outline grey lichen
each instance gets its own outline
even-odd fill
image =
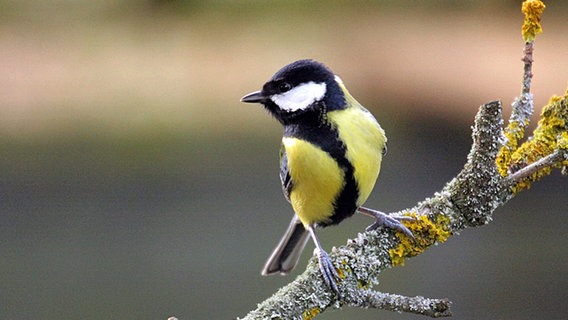
[[[491,213],[502,204],[502,196],[503,188],[495,160],[501,146],[502,111],[500,101],[494,101],[480,107],[479,111],[476,117],[472,135],[474,142],[463,170],[453,180],[448,183],[444,189],[453,205],[454,211],[459,213],[458,218],[463,226],[477,226],[485,224],[491,221]]]

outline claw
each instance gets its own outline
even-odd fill
[[[324,281],[327,286],[335,292],[338,296],[340,295],[336,280],[340,282],[340,277],[331,260],[329,256],[322,247],[315,233],[313,224],[306,227],[312,238],[316,247],[313,253],[317,256],[320,269]]]
[[[399,221],[406,220],[415,220],[410,217],[393,217],[386,214],[380,211],[375,210],[363,207],[357,209],[361,213],[375,218],[376,219],[374,223],[366,228],[366,231],[374,230],[380,227],[384,227],[399,231],[403,233],[411,239],[415,240],[414,236],[410,230]]]
[[[328,254],[324,250],[315,249],[317,255],[320,268],[324,281],[328,287],[332,289],[335,293],[339,294],[339,290],[335,279],[340,280],[339,275],[332,262]]]

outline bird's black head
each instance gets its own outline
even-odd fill
[[[240,101],[251,103],[260,103],[284,125],[311,118],[319,119],[329,111],[345,108],[345,98],[343,92],[339,86],[332,71],[322,64],[313,60],[299,60],[284,67],[280,70],[263,86],[262,90],[244,96]]]

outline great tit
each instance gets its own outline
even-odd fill
[[[384,131],[372,114],[351,96],[340,78],[324,65],[313,60],[299,60],[284,67],[273,75],[271,79],[263,85],[262,90],[245,95],[240,101],[248,103],[259,103],[283,125],[284,129],[280,154],[280,178],[285,197],[291,204],[295,213],[286,232],[262,269],[262,275],[287,274],[295,267],[310,235],[315,245],[315,250],[324,281],[333,291],[338,292],[337,282],[339,276],[328,255],[323,249],[315,233],[315,227],[324,227],[337,224],[357,211],[375,218],[376,222],[366,229],[388,227],[402,232],[412,238],[412,233],[396,218],[362,206],[371,193],[379,173],[382,157],[386,151],[386,137]]]

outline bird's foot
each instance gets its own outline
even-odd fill
[[[409,237],[414,240],[415,238],[410,230],[400,222],[403,220],[414,220],[410,217],[394,217],[390,216],[383,212],[363,207],[357,209],[361,213],[375,218],[376,219],[374,223],[366,228],[366,231],[374,230],[380,227],[384,227],[399,231],[403,233]]]
[[[316,248],[314,252],[317,256],[320,268],[325,284],[335,292],[339,295],[339,291],[336,280],[339,281],[340,277],[331,260],[328,254],[323,250]]]

